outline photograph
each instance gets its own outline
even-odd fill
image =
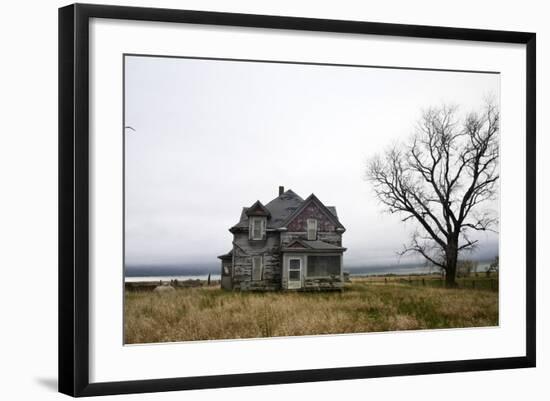
[[[145,54],[123,55],[123,231],[124,263],[120,270],[124,288],[124,345],[139,344],[389,332],[407,330],[451,330],[499,326],[500,110],[500,73],[493,71],[460,71],[389,66],[304,63],[282,60],[221,59]]]
[[[550,203],[550,133],[550,91],[550,22],[543,2],[464,1],[447,4],[436,0],[369,2],[174,0],[152,1],[109,0],[81,3],[31,0],[5,3],[1,27],[4,55],[1,92],[4,96],[1,211],[3,274],[0,366],[4,372],[0,400],[57,401],[108,396],[100,401],[293,401],[330,401],[344,397],[386,401],[550,400],[550,297],[546,291],[550,275],[544,265],[550,258],[550,215],[545,206]]]

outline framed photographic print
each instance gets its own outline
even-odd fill
[[[531,33],[208,12],[77,4],[59,9],[59,390],[65,394],[83,396],[532,367],[535,363],[535,34]]]

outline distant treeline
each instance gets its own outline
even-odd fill
[[[193,266],[181,265],[129,265],[125,266],[125,275],[131,277],[167,276],[186,276],[205,275],[211,273],[218,274],[221,268],[217,265],[198,265],[191,265]]]
[[[388,265],[379,264],[381,265],[348,266],[344,266],[344,270],[353,275],[401,275],[416,274],[437,273],[440,269],[435,266],[429,266],[422,262],[415,263],[407,263]],[[482,269],[484,271],[483,267],[491,263],[493,260],[476,260],[473,262],[477,263],[478,269]]]

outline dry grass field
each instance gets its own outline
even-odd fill
[[[498,291],[491,290],[487,280],[480,279],[470,288],[448,289],[435,287],[436,281],[416,279],[416,283],[399,278],[354,279],[344,292],[322,293],[255,293],[227,292],[215,287],[183,288],[167,292],[139,292],[125,291],[125,344],[201,340],[249,338],[386,331],[494,326],[498,324]]]

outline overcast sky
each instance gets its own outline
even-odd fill
[[[231,250],[232,235],[227,230],[238,221],[242,207],[259,200],[265,204],[277,196],[278,186],[283,185],[305,198],[313,192],[328,206],[336,206],[341,222],[347,229],[343,236],[345,265],[365,265],[397,262],[396,252],[401,249],[415,225],[402,223],[399,217],[386,214],[374,197],[370,185],[364,179],[366,160],[395,142],[408,137],[423,108],[439,105],[443,102],[459,105],[461,113],[478,109],[487,93],[499,97],[499,75],[493,74],[327,66],[142,57],[125,57],[125,125],[135,128],[126,130],[125,154],[126,228],[126,264],[218,264],[216,256]],[[480,253],[496,251],[497,235],[483,233],[476,237],[480,240]]]

